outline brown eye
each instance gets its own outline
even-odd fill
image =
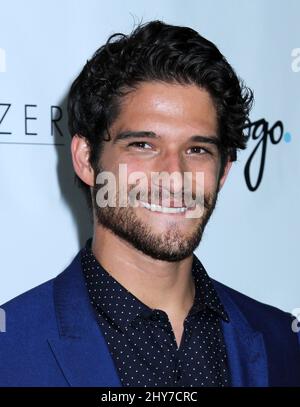
[[[148,145],[151,149],[151,146],[146,142],[139,141],[137,142],[133,142],[129,144],[128,143],[128,147],[135,147],[143,149],[145,149],[145,145]]]
[[[192,147],[188,150],[192,150],[191,153],[193,154],[197,154],[201,155],[204,154],[209,153],[208,150],[205,149],[205,148],[197,146],[193,146],[195,147]]]

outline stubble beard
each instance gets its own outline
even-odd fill
[[[131,206],[123,207],[112,207],[108,206],[104,207],[98,207],[96,200],[96,196],[98,188],[94,187],[91,190],[95,221],[100,225],[109,230],[116,236],[124,240],[133,247],[156,260],[160,260],[172,262],[177,262],[190,256],[198,246],[202,238],[205,227],[209,220],[213,212],[216,205],[218,194],[218,187],[213,194],[204,195],[203,199],[204,203],[204,209],[201,218],[188,219],[187,221],[196,224],[188,234],[181,231],[177,221],[170,222],[165,232],[161,233],[155,233],[149,224],[145,223],[136,213],[137,208]]]

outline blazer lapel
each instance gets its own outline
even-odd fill
[[[95,317],[94,311],[90,303],[81,268],[79,252],[67,269],[54,279],[54,299],[59,335],[55,334],[47,340],[63,374],[70,386],[99,387],[118,387],[122,386],[106,342]],[[268,386],[268,370],[265,346],[262,333],[254,331],[244,316],[220,283],[212,280],[229,316],[230,322],[222,321],[223,331],[228,357],[232,386]]]
[[[80,258],[80,251],[67,269],[55,278],[54,283],[54,300],[58,325],[59,336],[55,335],[47,340],[64,375],[70,386],[99,387],[119,387],[121,384],[112,358],[105,340],[98,325],[92,306],[90,303],[81,269]]]
[[[267,358],[263,336],[261,332],[254,331],[244,316],[220,283],[212,280],[223,304],[228,314],[230,322],[222,321],[223,333],[227,351],[230,373],[231,371],[231,385],[235,387],[264,387],[269,385]]]

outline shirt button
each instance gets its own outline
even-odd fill
[[[179,381],[181,378],[181,371],[182,370],[178,369],[176,375],[176,381]]]

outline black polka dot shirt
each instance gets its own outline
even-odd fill
[[[229,318],[219,299],[210,279],[198,258],[194,254],[192,270],[196,288],[194,302],[184,322],[184,329],[179,348],[167,314],[161,309],[152,309],[143,303],[116,280],[99,264],[91,249],[92,237],[81,251],[81,262],[86,284],[92,304],[102,332],[106,340],[118,373],[122,386],[155,387],[193,387],[209,386],[218,387],[230,386],[230,379],[225,346],[221,326],[221,318],[228,322]]]

